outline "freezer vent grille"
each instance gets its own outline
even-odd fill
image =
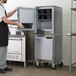
[[[21,56],[17,55],[7,55],[7,60],[21,60]]]

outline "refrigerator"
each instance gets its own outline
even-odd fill
[[[52,64],[52,69],[56,69],[56,64],[57,64],[61,67],[63,66],[62,57],[62,8],[57,6],[37,6],[34,8],[29,8],[29,7],[27,8],[19,7],[18,14],[18,22],[22,22],[23,23],[25,27],[24,29],[19,29],[25,32],[33,31],[33,35],[32,34],[32,33],[28,35],[25,37],[32,35],[33,37],[31,39],[29,43],[30,44],[31,41],[33,41],[33,43],[31,43],[32,46],[33,44],[33,58],[36,63],[36,66],[39,67],[40,67],[40,64],[43,63],[46,65],[49,63],[50,64]],[[30,48],[29,46],[28,44],[29,49]],[[32,50],[28,51],[31,53],[30,51]],[[31,24],[31,28],[30,26]],[[28,42],[28,38],[27,39]],[[30,55],[29,53],[28,55]]]
[[[39,67],[40,67],[40,64],[43,63],[46,65],[49,63],[50,64],[51,64],[52,69],[56,69],[56,64],[57,64],[61,67],[63,66],[62,57],[62,8],[57,6],[39,6],[34,10],[36,10],[35,15],[36,15],[35,24],[36,25],[35,28],[35,34],[36,32],[35,37],[35,56],[36,66]]]

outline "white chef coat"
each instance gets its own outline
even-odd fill
[[[4,6],[2,4],[0,5],[0,23],[3,20],[1,19],[3,16],[7,16],[5,15],[5,9],[3,8]],[[1,6],[2,5],[2,6]],[[2,7],[3,6],[3,7]]]

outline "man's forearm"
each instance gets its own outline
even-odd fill
[[[2,19],[5,23],[13,25],[16,25],[17,27],[17,23],[10,20],[5,17],[2,18]]]
[[[17,10],[17,8],[12,11],[8,13],[7,17],[9,17],[13,15]]]
[[[15,25],[19,27],[20,28],[24,28],[24,27],[21,23],[17,23],[12,21],[8,19],[7,19],[5,16],[1,18],[4,22],[11,25]]]

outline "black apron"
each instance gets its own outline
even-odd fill
[[[8,31],[9,33],[8,25],[3,21],[1,21],[0,24],[0,46],[4,47],[8,45]],[[6,17],[7,15],[6,14],[6,10],[5,13]],[[0,5],[3,7],[1,4]]]

